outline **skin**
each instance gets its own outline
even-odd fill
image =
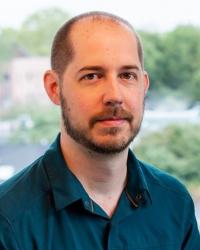
[[[137,45],[135,37],[133,33],[129,28],[122,24],[114,23],[109,20],[104,21],[94,20],[87,18],[78,22],[73,28],[71,35],[72,42],[77,41],[74,45],[75,55],[73,59],[66,68],[62,78],[62,82],[60,82],[57,74],[51,70],[47,71],[44,76],[44,82],[45,88],[50,99],[57,105],[61,105],[61,109],[63,109],[63,99],[65,103],[65,115],[70,119],[72,126],[81,131],[91,140],[102,147],[111,147],[119,148],[122,144],[129,143],[130,138],[135,137],[139,129],[143,117],[144,99],[149,86],[148,74],[142,69],[137,52]],[[61,122],[61,147],[64,158],[70,169],[80,181],[89,195],[96,203],[100,205],[109,216],[112,216],[122,191],[126,183],[128,146],[117,153],[101,153],[95,151],[74,139],[67,133],[62,117]],[[124,115],[120,115],[119,109],[124,109],[130,119],[126,119]],[[91,125],[91,121],[95,117],[99,118]],[[100,120],[102,112],[107,115]]]

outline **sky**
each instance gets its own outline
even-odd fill
[[[183,24],[187,24],[200,25],[200,16],[199,12],[200,2],[199,0],[164,0],[166,1],[158,0],[87,0],[38,0],[6,0],[0,3],[0,28],[5,27],[13,27],[15,28],[20,27],[21,23],[29,16],[36,11],[52,7],[59,7],[67,12],[71,16],[87,11],[98,10],[110,12],[121,16],[131,22],[136,29],[143,29],[163,32],[171,30],[178,25]]]

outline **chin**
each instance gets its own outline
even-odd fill
[[[128,148],[133,139],[132,137],[126,139],[124,138],[114,139],[110,138],[109,140],[105,140],[100,142],[101,141],[93,141],[93,143],[89,145],[87,145],[89,149],[90,149],[98,153],[110,154],[114,154],[122,152]]]

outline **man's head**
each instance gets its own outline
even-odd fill
[[[81,15],[72,19],[62,27],[56,34],[52,48],[52,53],[51,58],[52,70],[45,73],[45,87],[49,96],[54,103],[61,105],[63,130],[66,134],[66,138],[91,150],[101,153],[116,153],[126,149],[138,132],[140,127],[143,115],[144,97],[149,85],[147,74],[143,71],[143,56],[141,43],[137,35],[130,24],[118,17],[106,13],[90,12],[91,13]]]

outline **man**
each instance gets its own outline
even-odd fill
[[[141,42],[130,24],[120,18],[107,13],[92,12],[75,17],[62,26],[56,35],[53,43],[51,58],[52,69],[47,71],[44,76],[44,85],[50,99],[57,105],[61,105],[61,132],[53,144],[45,154],[16,176],[3,184],[0,189],[0,249],[19,250],[62,250],[66,249],[89,250],[104,249],[147,250],[200,250],[200,239],[195,218],[193,203],[190,196],[184,187],[175,179],[155,168],[139,161],[128,148],[129,144],[135,137],[139,131],[143,115],[144,101],[149,85],[148,75],[144,70]]]

